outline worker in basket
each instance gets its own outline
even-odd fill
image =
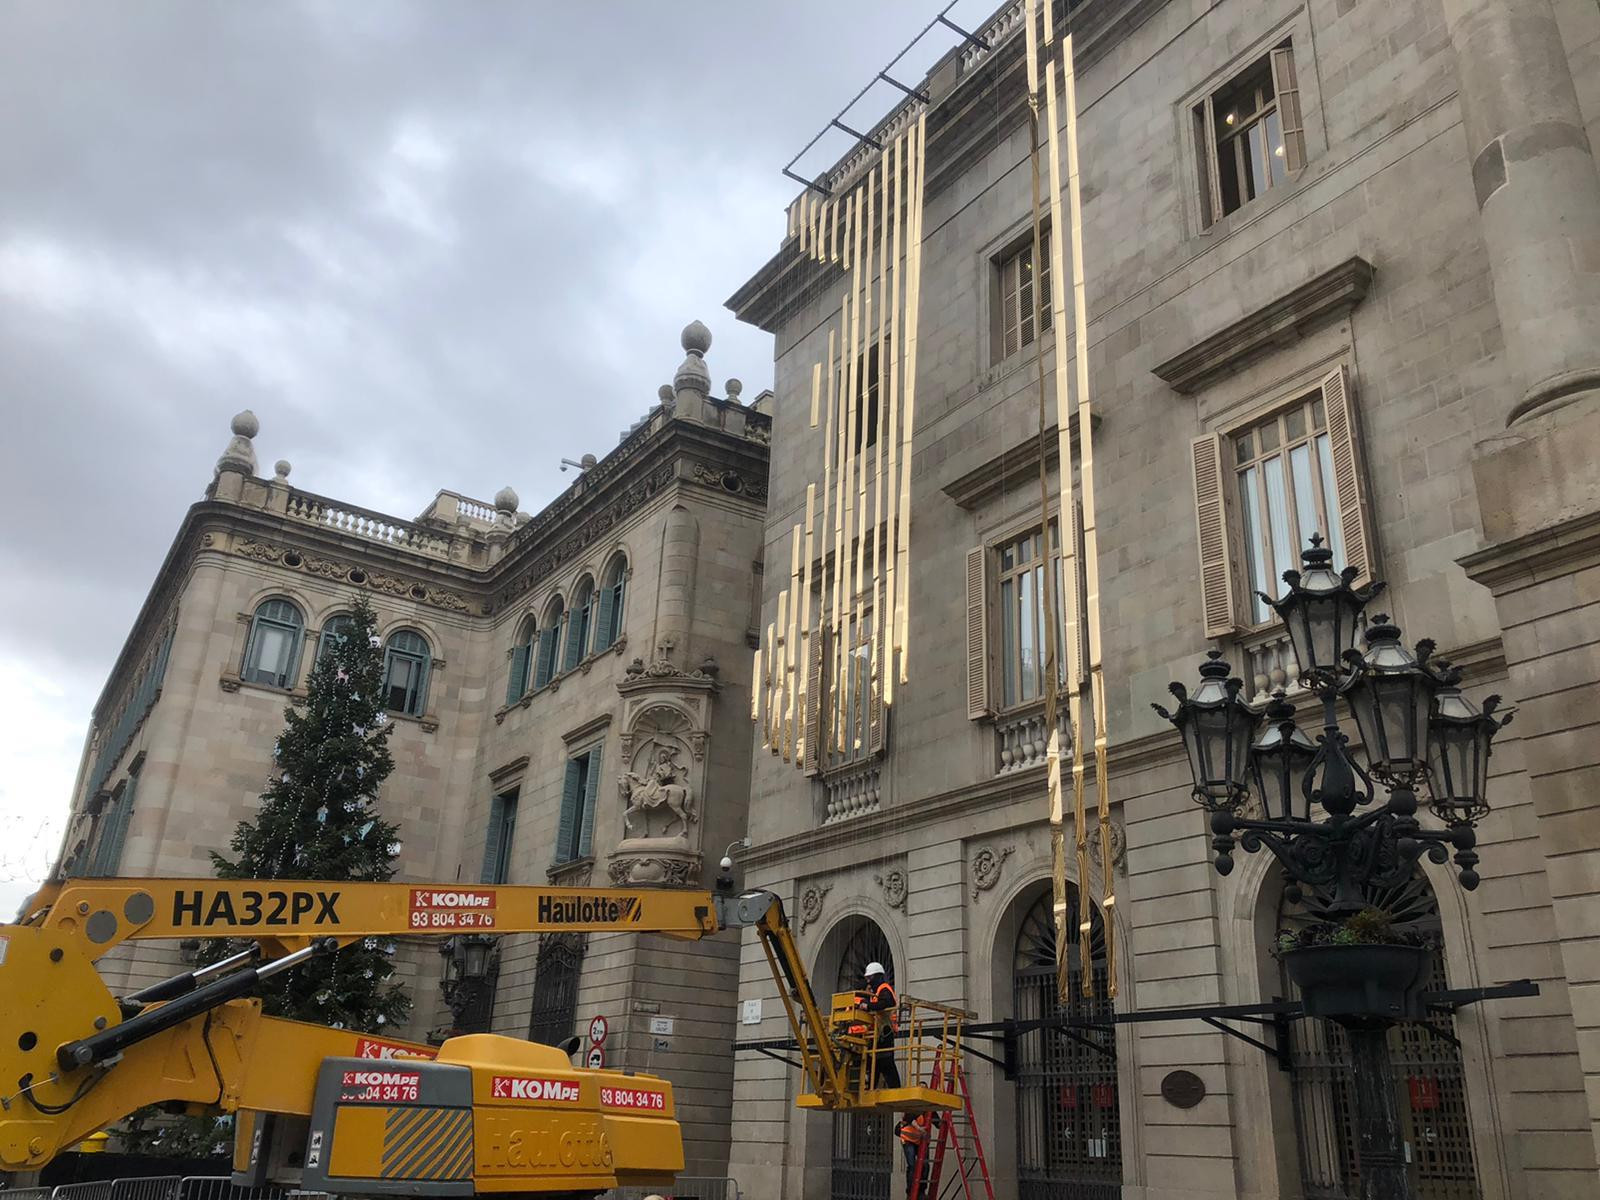
[[[865,987],[856,992],[860,1008],[870,1015],[871,1023],[876,1026],[876,1054],[869,1056],[875,1060],[875,1075],[867,1077],[870,1086],[880,1088],[898,1088],[902,1086],[893,1051],[898,1022],[899,999],[892,985],[887,981],[885,969],[881,963],[874,961],[868,964],[864,972]],[[849,1026],[849,1033],[856,1035],[868,1034],[870,1026],[865,1021]]]
[[[902,1145],[906,1166],[906,1200],[916,1200],[921,1181],[918,1174],[918,1165],[923,1146],[928,1142],[930,1136],[939,1126],[940,1118],[937,1113],[924,1112],[920,1114],[904,1113],[894,1129]]]

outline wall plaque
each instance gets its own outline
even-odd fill
[[[1173,1070],[1161,1079],[1160,1089],[1162,1097],[1176,1107],[1184,1109],[1192,1108],[1199,1104],[1206,1094],[1205,1084],[1199,1076],[1187,1070]]]

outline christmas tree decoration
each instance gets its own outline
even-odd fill
[[[285,727],[274,748],[279,773],[262,794],[262,804],[254,818],[239,824],[230,843],[231,855],[213,854],[214,869],[221,879],[308,879],[386,881],[394,876],[398,826],[384,819],[378,807],[378,792],[395,765],[387,745],[392,731],[376,698],[381,697],[384,659],[373,609],[363,595],[341,635],[334,636],[312,670],[306,695],[291,700],[285,714]],[[412,1003],[401,986],[390,981],[393,971],[392,951],[365,940],[343,948],[313,971],[286,971],[263,985],[264,1010],[271,1015],[366,1031],[405,1020]],[[229,954],[225,943],[216,943],[212,957]]]

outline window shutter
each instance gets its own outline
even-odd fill
[[[1280,119],[1284,141],[1286,170],[1291,174],[1301,169],[1305,162],[1305,144],[1300,97],[1291,46],[1286,45],[1273,50],[1270,55],[1274,90],[1278,100]]]
[[[105,823],[93,862],[92,875],[111,876],[118,872],[137,785],[137,776],[130,776],[120,795],[114,801],[104,817]]]
[[[540,631],[537,665],[534,687],[541,687],[549,682],[554,672],[554,667],[558,627],[552,626]]]
[[[431,668],[431,656],[421,656],[416,661],[417,669],[414,693],[414,704],[408,709],[409,715],[422,716],[427,712],[427,693]]]
[[[491,797],[491,802],[484,855],[480,873],[480,882],[496,884],[505,882],[502,871],[502,848],[506,841],[507,797],[500,795]]]
[[[611,587],[603,587],[599,593],[598,614],[594,639],[594,649],[596,653],[608,648],[613,644],[612,626],[615,598],[615,590]]]
[[[1194,439],[1191,448],[1196,501],[1202,595],[1206,637],[1215,637],[1234,632],[1232,575],[1223,499],[1223,468],[1220,436],[1214,433]]]
[[[987,548],[980,546],[969,550],[966,562],[967,642],[967,698],[969,719],[977,720],[989,716],[988,645],[987,624],[988,604],[987,569]]]
[[[827,627],[820,625],[809,637],[806,688],[803,769],[808,774],[818,774],[821,767],[821,755],[825,732],[823,716],[826,705],[824,701],[824,665],[828,633]],[[760,687],[760,680],[752,680],[752,687]]]
[[[1325,408],[1338,505],[1338,512],[1347,564],[1358,568],[1357,585],[1370,580],[1376,556],[1372,534],[1369,504],[1360,467],[1357,423],[1346,370],[1342,365],[1323,379],[1321,386]]]
[[[575,609],[568,611],[566,622],[567,634],[563,670],[573,670],[582,658],[582,645],[585,622],[583,618],[583,610]]]
[[[577,856],[571,851],[579,815],[578,811],[581,798],[579,790],[579,762],[575,759],[569,759],[566,765],[554,863],[559,865]]]
[[[1223,216],[1216,141],[1213,102],[1208,96],[1193,112],[1202,228],[1208,228]]]
[[[519,700],[527,689],[527,675],[532,643],[513,647],[506,701],[508,705]]]
[[[597,745],[588,753],[589,763],[585,793],[582,799],[582,809],[577,856],[581,858],[591,854],[602,756],[601,746]]]
[[[868,750],[871,755],[878,756],[884,752],[885,742],[886,711],[883,702],[883,693],[881,679],[872,679],[870,672],[870,663],[863,667],[868,674],[867,684],[868,692]]]

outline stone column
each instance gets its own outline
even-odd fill
[[[1582,120],[1566,53],[1549,0],[1445,0],[1444,9],[1458,64],[1461,100],[1483,236],[1490,262],[1507,359],[1506,430],[1477,446],[1473,466],[1486,547],[1462,560],[1464,569],[1494,591],[1513,696],[1521,708],[1518,724],[1546,868],[1564,979],[1544,984],[1548,990],[1566,988],[1574,1015],[1594,1146],[1600,1150],[1600,794],[1600,559],[1600,179]],[[1594,1168],[1593,1158],[1571,1166]]]
[[[1600,276],[1600,182],[1553,9],[1549,0],[1445,0],[1444,10],[1457,60],[1462,108],[1474,184],[1514,388],[1507,410],[1508,425],[1574,396],[1600,388]]]

